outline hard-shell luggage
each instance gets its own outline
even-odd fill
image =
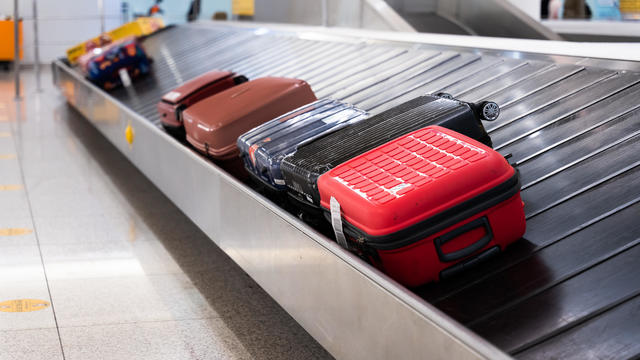
[[[121,71],[125,70],[127,74],[132,80],[147,74],[151,71],[151,62],[141,44],[134,37],[130,37],[112,43],[102,48],[99,55],[94,56],[86,63],[86,75],[89,80],[106,90],[109,90],[122,85],[122,78]]]
[[[329,99],[322,99],[294,110],[259,126],[240,136],[237,143],[246,169],[253,177],[272,191],[286,191],[286,186],[280,170],[280,166],[283,158],[288,155],[294,153],[299,146],[348,124],[352,124],[365,118],[367,113],[348,104]]]
[[[270,77],[266,77],[240,84],[198,102],[183,112],[183,118],[187,141],[199,151],[216,160],[238,160],[228,166],[237,166],[243,168],[236,143],[240,135],[257,126],[303,105],[313,102],[317,99],[310,87],[305,81],[297,79]]]
[[[86,76],[88,73],[88,65],[91,59],[98,55],[102,53],[103,49],[114,41],[110,37],[104,34],[86,43],[86,52],[82,55],[77,58],[76,63],[82,73]]]
[[[318,206],[320,200],[316,182],[321,174],[350,159],[389,141],[412,131],[431,125],[439,125],[454,130],[491,146],[491,140],[480,119],[495,120],[499,113],[499,107],[494,102],[486,102],[475,104],[458,101],[445,96],[432,96],[428,95],[419,97],[352,125],[331,133],[308,144],[299,147],[295,153],[283,159],[281,168],[290,196],[313,208]]]
[[[498,252],[525,233],[525,220],[518,173],[500,154],[483,144],[453,131],[437,126],[430,126],[401,137],[354,158],[321,175],[318,180],[322,208],[331,220],[339,244],[359,253],[399,282],[409,286],[415,286],[442,278],[466,268]]]
[[[191,80],[186,82],[180,86],[165,94],[157,105],[158,110],[162,124],[167,131],[172,134],[180,137],[184,137],[184,130],[182,118],[182,112],[190,106],[203,99],[239,84],[247,81],[247,78],[229,71],[221,71],[215,70],[206,73]]]

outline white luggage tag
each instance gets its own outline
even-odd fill
[[[331,219],[332,225],[338,244],[344,248],[348,250],[348,244],[345,236],[343,230],[342,222],[341,217],[341,208],[339,202],[332,196],[330,199],[330,205]]]
[[[131,86],[132,82],[130,77],[126,68],[123,68],[118,71],[118,73],[120,78],[123,86],[126,87],[127,87]]]

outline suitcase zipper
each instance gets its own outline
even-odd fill
[[[394,233],[380,236],[372,236],[367,234],[347,221],[343,219],[343,225],[344,233],[353,239],[361,239],[363,245],[379,250],[391,250],[409,245],[462,221],[476,214],[500,203],[508,199],[517,194],[520,189],[520,180],[518,171],[516,170],[515,174],[509,179],[488,191],[483,193],[420,222]],[[325,216],[328,212],[325,209]],[[360,240],[356,241],[360,244]]]

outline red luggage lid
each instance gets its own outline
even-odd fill
[[[183,114],[188,141],[202,150],[202,145],[207,143],[209,155],[220,157],[229,157],[238,151],[236,145],[237,139],[240,135],[261,124],[308,103],[315,101],[316,97],[308,84],[303,80],[287,78],[267,77],[243,83],[200,101],[185,110]]]
[[[182,85],[166,93],[162,98],[163,101],[174,104],[181,102],[184,98],[200,89],[201,88],[209,84],[234,75],[234,73],[229,71],[223,71],[213,70],[186,82]]]
[[[460,203],[479,195],[509,180],[515,173],[514,168],[497,152],[485,145],[461,134],[439,126],[431,126],[408,134],[341,164],[318,178],[318,187],[321,197],[321,206],[328,210],[332,195],[340,204],[343,219],[371,236],[379,236],[394,233],[437,214]]]

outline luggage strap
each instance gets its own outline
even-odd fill
[[[330,203],[331,221],[332,225],[335,235],[337,241],[339,245],[346,249],[349,249],[348,243],[344,234],[341,215],[341,208],[339,202],[332,196],[330,199]]]

